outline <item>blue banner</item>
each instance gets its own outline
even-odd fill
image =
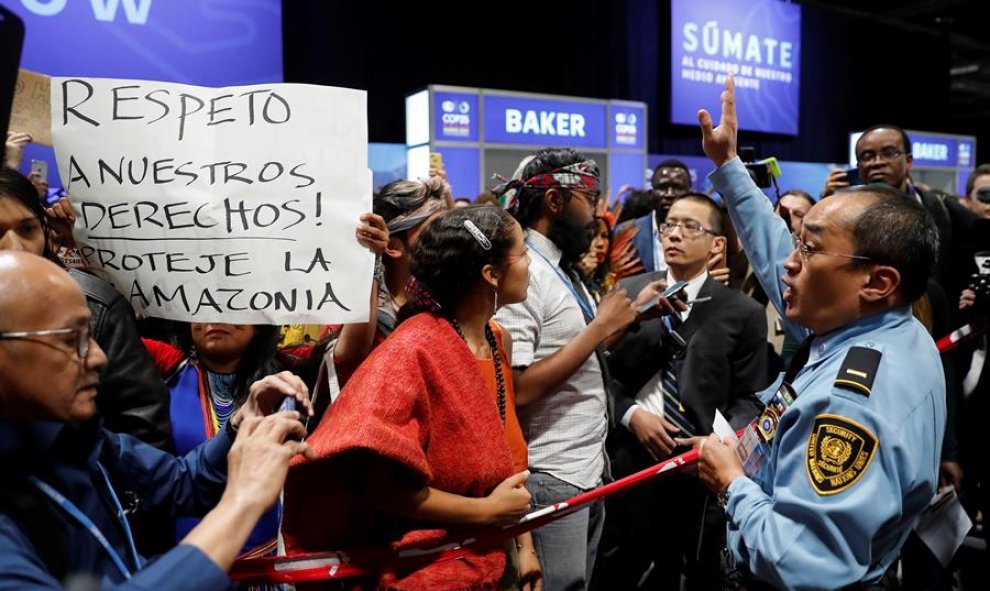
[[[957,146],[957,159],[956,166],[963,168],[975,168],[975,141],[971,140],[959,140]]]
[[[4,4],[24,19],[27,32],[21,67],[48,75],[129,78],[177,82],[208,86],[244,85],[282,81],[281,1],[277,0],[253,0],[241,2],[210,0],[16,0]]]
[[[3,4],[24,19],[27,34],[20,67],[46,75],[102,77],[166,81],[208,86],[247,85],[282,81],[281,0],[253,0],[238,2],[214,0],[14,0]],[[27,173],[30,160],[46,160],[49,164],[49,182],[55,196],[60,183],[52,149],[30,144],[25,151],[25,164],[21,171]]]
[[[610,148],[626,148],[640,150],[644,149],[646,140],[645,136],[646,132],[645,124],[646,118],[646,111],[644,107],[627,105],[619,102],[611,102],[610,107],[611,116],[610,127]]]
[[[918,166],[941,166],[967,168],[975,168],[975,140],[969,139],[938,135],[931,135],[908,131],[912,144],[913,165]]]
[[[443,164],[447,174],[447,180],[450,186],[454,198],[466,197],[473,201],[481,189],[480,152],[478,148],[465,148],[439,147],[435,150],[442,155]]]
[[[606,104],[602,103],[537,99],[484,94],[484,142],[498,143],[597,148],[605,148],[607,136],[606,127]]]
[[[717,122],[720,111],[720,92],[728,72],[735,75],[738,117],[741,129],[794,135],[798,133],[799,105],[801,8],[797,5],[776,0],[754,0],[743,2],[736,0],[671,0],[671,122],[697,126],[697,110],[706,108]]]
[[[479,98],[477,94],[452,93],[448,92],[436,92],[433,97],[434,105],[434,137],[436,141],[454,141],[477,142],[479,137]]]

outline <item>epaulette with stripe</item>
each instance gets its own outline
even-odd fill
[[[847,389],[864,395],[869,396],[877,373],[882,355],[880,351],[871,348],[857,346],[849,348],[838,374],[834,382],[835,387]]]

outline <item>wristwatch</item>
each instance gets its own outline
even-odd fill
[[[728,487],[716,493],[715,498],[717,505],[724,510],[727,506],[729,498]]]

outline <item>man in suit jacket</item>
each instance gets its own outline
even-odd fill
[[[616,391],[616,417],[622,419],[609,441],[616,478],[633,473],[682,450],[684,438],[711,434],[716,408],[738,429],[757,416],[762,406],[753,394],[767,386],[767,332],[763,309],[757,302],[709,277],[707,270],[708,257],[725,251],[722,218],[716,204],[706,195],[691,193],[675,201],[659,228],[668,271],[642,274],[622,281],[627,290],[637,290],[653,281],[687,281],[683,294],[689,308],[680,317],[646,321],[627,334],[608,359]],[[706,507],[709,496],[693,474],[673,475],[621,497],[607,506],[607,531],[614,551],[603,558],[603,573],[596,579],[612,588],[635,589],[651,565],[648,589],[678,589],[682,572],[687,576],[688,588],[707,589],[719,586],[718,556],[724,542],[723,512]],[[665,368],[677,379],[673,387],[680,409],[665,410],[663,389],[672,390]],[[691,430],[679,429],[675,422]]]

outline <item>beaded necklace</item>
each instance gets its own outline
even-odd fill
[[[485,335],[490,348],[494,364],[497,389],[497,405],[501,421],[505,424],[506,404],[506,392],[504,376],[501,361],[501,356],[498,350],[496,339],[490,325],[485,324]],[[448,320],[462,340],[467,344],[467,340],[459,324],[455,318],[451,317]]]
[[[203,367],[202,369],[207,372],[209,394],[215,415],[218,430],[224,428],[228,420],[235,410],[235,403],[233,393],[233,388],[236,378],[236,373],[220,373],[211,371]]]

